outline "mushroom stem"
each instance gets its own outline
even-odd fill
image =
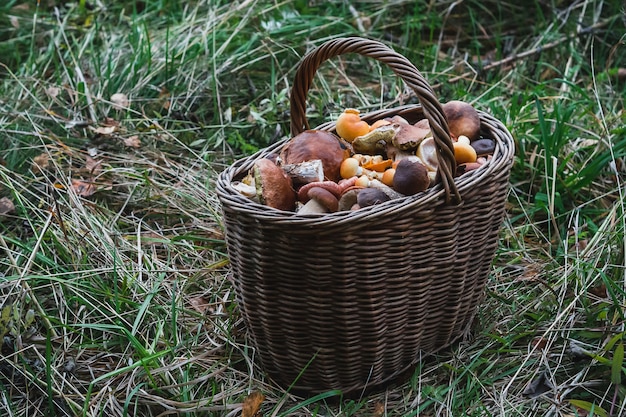
[[[304,184],[317,181],[323,181],[324,179],[323,165],[321,159],[315,159],[293,164],[287,164],[282,166],[283,170],[291,177],[294,184]]]
[[[309,199],[305,204],[301,206],[297,213],[301,215],[306,214],[318,214],[327,213],[330,211],[326,207],[314,199]]]

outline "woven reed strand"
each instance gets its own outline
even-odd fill
[[[287,139],[231,165],[218,178],[217,191],[223,210],[227,245],[232,267],[232,278],[238,303],[257,356],[268,376],[285,387],[309,394],[340,388],[345,394],[356,393],[369,386],[381,386],[403,374],[415,364],[420,353],[431,353],[448,346],[468,328],[480,303],[498,241],[514,152],[514,141],[502,122],[480,111],[481,135],[496,140],[496,150],[491,161],[483,167],[455,179],[454,186],[462,200],[456,204],[449,204],[447,190],[440,184],[418,195],[395,200],[356,211],[304,216],[272,209],[255,203],[238,193],[232,186],[232,182],[243,177],[258,159],[279,151],[287,143]],[[426,117],[424,106],[410,105],[361,115],[368,122],[398,114],[413,122]],[[333,131],[333,122],[317,127]],[[337,49],[352,41],[339,41]],[[299,118],[294,124],[306,127]],[[438,113],[436,120],[446,120]],[[309,65],[306,57],[301,65]]]

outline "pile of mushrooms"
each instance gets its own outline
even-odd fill
[[[307,130],[290,139],[278,154],[273,154],[256,161],[246,177],[232,184],[239,192],[255,201],[277,209],[305,214],[324,213],[357,209],[425,191],[435,183],[438,169],[437,149],[427,119],[423,119],[414,124],[399,116],[381,119],[371,124],[361,119],[357,109],[345,109],[336,121],[336,133],[322,130]],[[496,144],[492,139],[480,137],[480,117],[471,104],[460,101],[451,101],[442,105],[449,127],[457,165],[456,176],[479,168],[490,161]]]

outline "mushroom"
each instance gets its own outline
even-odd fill
[[[309,190],[316,187],[323,188],[327,190],[337,197],[339,197],[344,189],[337,182],[325,180],[327,181],[313,182],[309,183],[302,186],[298,191],[298,200],[303,203],[305,203],[311,198],[308,194]]]
[[[416,155],[429,171],[437,171],[439,164],[436,142],[432,136],[423,140],[420,144],[416,152]]]
[[[353,142],[356,137],[367,134],[370,130],[370,125],[365,121],[361,120],[360,113],[357,109],[349,108],[344,110],[344,111],[337,119],[335,128],[338,135],[342,138],[349,142]]]
[[[338,203],[338,211],[345,211],[352,210],[358,208],[357,203],[357,197],[360,191],[365,188],[362,187],[353,186],[344,191],[341,196]]]
[[[395,173],[393,179],[393,189],[402,194],[407,195],[412,195],[425,190],[430,186],[430,180],[427,169],[420,161],[412,161],[408,159],[403,159],[397,164]]]
[[[447,120],[448,125],[451,136],[455,139],[462,135],[466,136],[472,141],[478,139],[480,132],[480,118],[478,113],[474,107],[470,104],[459,100],[452,100],[442,105],[442,108]]]
[[[324,176],[326,180],[337,181],[341,178],[340,173],[340,167],[342,162],[350,153],[348,146],[344,145],[338,137],[331,132],[320,130],[306,130],[291,139],[283,148],[280,154],[280,157],[284,164],[295,164],[307,161],[318,159],[322,161]]]
[[[454,156],[457,164],[461,164],[475,162],[477,159],[477,154],[473,147],[468,143],[464,141],[453,142],[454,152]]]
[[[255,161],[253,168],[254,182],[259,203],[281,210],[289,211],[294,209],[296,197],[291,178],[277,165],[269,159],[263,158]]]
[[[300,214],[335,212],[338,210],[338,197],[323,187],[313,187],[308,190],[307,194],[309,201],[297,212]]]
[[[385,145],[391,142],[396,133],[397,128],[397,124],[386,124],[388,125],[383,125],[363,135],[356,137],[352,142],[352,146],[355,152],[366,154],[375,154],[381,150],[384,149]]]
[[[358,192],[357,199],[357,203],[360,208],[367,207],[373,205],[382,203],[386,201],[390,200],[389,196],[379,189],[375,188],[364,188]]]
[[[487,138],[481,138],[483,139],[478,139],[470,143],[475,150],[478,156],[482,156],[486,155],[491,154],[495,151],[495,141],[491,139]]]
[[[347,157],[342,163],[340,167],[340,173],[341,177],[345,179],[362,174],[362,170],[360,162],[357,158],[353,157]]]
[[[398,128],[392,142],[396,147],[404,151],[416,149],[422,140],[431,134],[430,129],[425,129],[411,124],[407,123],[398,123]]]
[[[322,161],[318,158],[313,160],[305,161],[299,163],[282,165],[282,169],[291,177],[294,184],[305,184],[311,182],[324,180],[324,173]]]
[[[386,170],[385,170],[382,176],[381,181],[386,185],[392,187],[393,185],[393,178],[396,172],[395,168],[390,168]]]
[[[469,162],[457,165],[456,172],[456,176],[458,176],[462,175],[467,172],[480,168],[480,167],[484,164],[477,161],[475,162]]]

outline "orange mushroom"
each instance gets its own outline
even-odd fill
[[[454,154],[457,164],[461,164],[475,162],[477,159],[477,154],[474,148],[470,144],[463,141],[453,142],[454,150]]]
[[[356,137],[364,135],[370,132],[370,125],[365,121],[361,120],[360,113],[357,109],[348,108],[339,116],[336,122],[336,130],[337,134],[348,142],[352,142]]]

